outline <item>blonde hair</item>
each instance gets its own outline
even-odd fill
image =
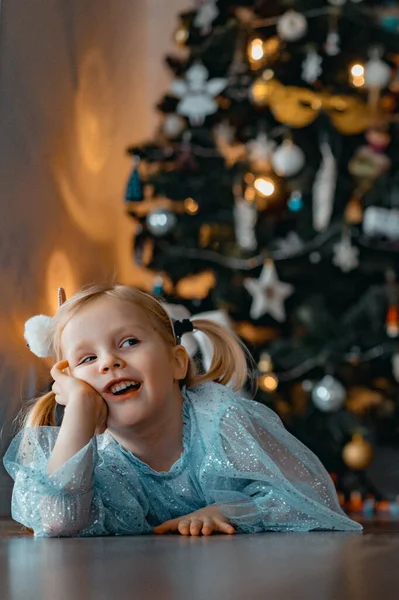
[[[107,297],[120,301],[128,302],[145,310],[154,327],[167,344],[174,346],[177,342],[173,327],[173,322],[160,301],[132,286],[117,285],[96,285],[85,288],[68,299],[58,310],[52,321],[48,339],[52,352],[53,358],[57,361],[62,359],[61,345],[60,341],[62,332],[67,324],[81,309],[95,300],[102,297]],[[212,381],[224,385],[230,384],[237,391],[244,386],[248,376],[247,359],[251,359],[249,353],[239,338],[231,331],[225,329],[217,323],[204,319],[193,320],[194,329],[202,332],[207,335],[213,345],[213,356],[209,370],[204,373],[199,373],[195,362],[190,358],[186,376],[183,382],[189,389],[201,383]],[[37,399],[25,418],[24,426],[38,426],[55,425],[55,410],[57,405],[54,392],[49,392],[43,396]]]

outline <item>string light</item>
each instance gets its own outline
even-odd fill
[[[272,371],[273,367],[270,355],[266,352],[262,352],[259,359],[258,368],[261,373],[268,373]]]
[[[270,355],[266,352],[262,352],[259,360],[258,367],[260,374],[258,378],[258,384],[261,390],[268,392],[272,392],[276,390],[279,382],[277,377],[273,371],[273,366],[272,361]]]
[[[249,47],[249,56],[250,60],[254,61],[258,61],[262,59],[264,55],[263,45],[263,41],[259,38],[255,38],[250,42]]]
[[[272,392],[276,390],[278,386],[278,380],[277,376],[273,373],[267,373],[262,375],[258,378],[258,382],[259,386],[263,391],[268,392]]]
[[[198,213],[199,207],[198,203],[192,198],[186,198],[184,202],[184,205],[187,213],[194,215]]]
[[[272,180],[268,178],[260,177],[256,179],[255,178],[254,186],[257,191],[261,194],[266,197],[268,197],[272,196],[275,191],[275,186]]]
[[[350,72],[352,77],[352,82],[351,82],[354,87],[360,87],[364,86],[365,82],[365,69],[363,65],[359,64],[354,64],[356,65],[353,65]]]

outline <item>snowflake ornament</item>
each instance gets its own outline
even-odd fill
[[[302,65],[302,79],[308,83],[313,84],[319,77],[322,73],[322,67],[321,69],[322,61],[322,57],[317,53],[315,49],[313,49],[308,52],[306,57]]]
[[[215,19],[219,14],[219,10],[217,6],[217,0],[201,0],[197,2],[198,6],[198,11],[194,20],[194,26],[200,30],[201,35],[208,35],[212,28],[212,24]]]
[[[206,116],[213,114],[217,111],[218,105],[214,98],[220,94],[223,89],[227,86],[227,78],[215,78],[208,80],[209,73],[205,66],[201,64],[194,64],[186,73],[185,80],[176,80],[172,83],[171,90],[172,94],[181,99],[176,110],[179,114],[188,118],[192,126],[197,126],[202,125]]]
[[[347,234],[343,234],[341,239],[339,243],[335,244],[333,248],[334,250],[333,264],[341,269],[345,273],[347,273],[358,267],[359,263],[358,254],[359,256],[359,249],[353,246],[352,247],[350,236]]]
[[[250,311],[250,315],[252,319],[258,319],[263,315],[267,313],[271,315],[274,319],[280,322],[284,321],[286,317],[284,304],[284,300],[293,293],[294,289],[292,285],[279,281],[277,273],[273,261],[267,261],[258,279],[245,279],[243,283],[246,289],[254,299]]]

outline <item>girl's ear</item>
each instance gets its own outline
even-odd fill
[[[182,345],[178,345],[173,348],[174,356],[174,379],[178,381],[185,379],[187,372],[190,359],[186,350]]]

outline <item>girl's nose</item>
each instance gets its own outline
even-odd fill
[[[123,368],[125,365],[124,361],[121,358],[113,356],[109,355],[111,356],[104,357],[100,365],[100,371],[104,373],[108,372],[110,370],[118,368]]]

